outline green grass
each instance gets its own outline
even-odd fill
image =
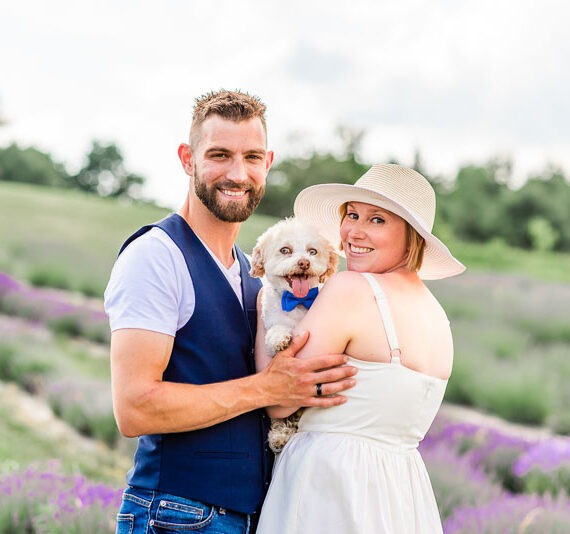
[[[146,223],[155,221],[165,216],[169,210],[146,204],[129,205],[113,199],[103,199],[73,191],[0,182],[0,212],[4,221],[0,226],[0,269],[22,279],[54,287],[77,290],[93,295],[102,295],[111,268],[121,243],[131,233]]]
[[[500,241],[494,241],[483,244],[466,243],[452,239],[447,242],[451,250],[470,270],[516,274],[546,281],[570,283],[570,254],[566,254],[541,251],[528,251],[509,247]]]

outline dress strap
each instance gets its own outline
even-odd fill
[[[401,353],[388,301],[386,295],[375,277],[369,273],[362,273],[372,288],[384,326],[390,348],[391,360],[396,363],[400,363],[400,355]]]

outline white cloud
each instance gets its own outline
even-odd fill
[[[398,2],[367,0],[335,2],[294,0],[284,3],[255,0],[204,2],[176,0],[161,3],[118,1],[25,0],[4,6],[0,26],[1,54],[0,109],[10,124],[0,130],[0,143],[18,142],[38,146],[76,168],[94,138],[117,142],[125,155],[128,168],[148,177],[147,194],[173,206],[179,205],[187,183],[176,159],[177,144],[186,138],[194,97],[218,87],[239,88],[258,94],[268,105],[270,143],[280,156],[307,145],[320,149],[335,147],[335,126],[343,123],[367,129],[363,156],[371,162],[393,157],[409,163],[416,148],[420,148],[429,171],[451,173],[464,161],[482,161],[496,154],[510,154],[521,177],[554,161],[570,170],[570,111],[566,96],[570,91],[570,42],[565,35],[570,8],[562,1],[450,0],[405,0]],[[305,132],[301,142],[291,141],[291,132]]]

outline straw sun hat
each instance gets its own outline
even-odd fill
[[[300,192],[295,201],[294,208],[295,216],[317,227],[324,236],[333,244],[339,242],[340,214],[339,207],[348,202],[360,202],[374,205],[392,212],[406,220],[426,241],[423,262],[418,274],[424,280],[440,279],[460,274],[465,270],[465,266],[454,257],[449,250],[432,232],[435,217],[436,203],[434,190],[427,180],[419,173],[412,169],[394,164],[378,164],[372,166],[354,185],[342,184],[322,184],[309,187]]]

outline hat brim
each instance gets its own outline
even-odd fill
[[[319,184],[307,188],[300,192],[294,203],[294,213],[297,218],[301,219],[314,226],[334,245],[339,254],[344,255],[339,249],[340,239],[340,207],[347,202],[361,202],[375,205],[394,213],[405,220],[425,239],[426,243],[422,265],[418,272],[419,277],[425,280],[441,279],[457,275],[465,271],[465,266],[454,257],[445,244],[432,234],[418,216],[388,197],[368,189],[346,184]]]

